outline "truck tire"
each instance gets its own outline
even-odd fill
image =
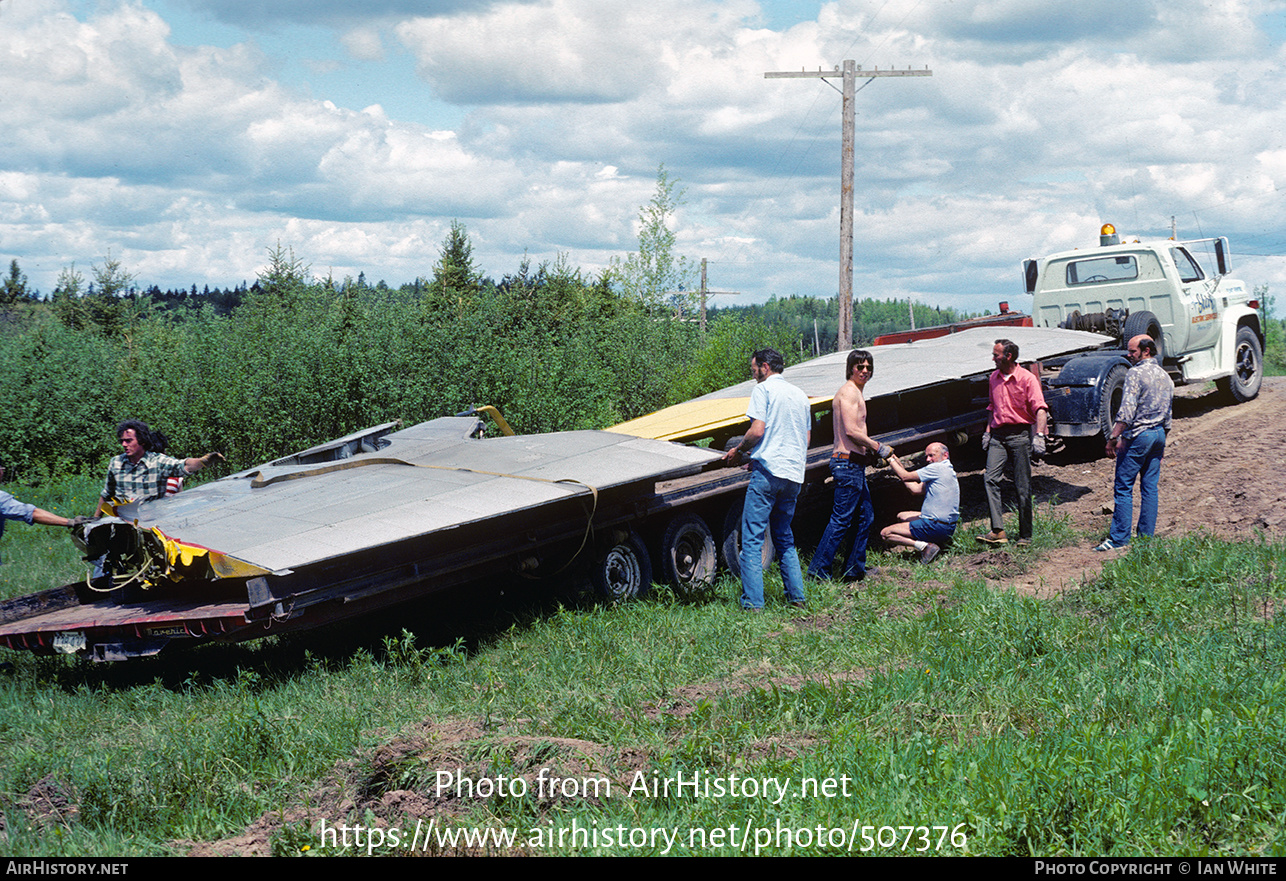
[[[1123,389],[1128,368],[1118,363],[1110,369],[1101,384],[1099,402],[1099,424],[1102,437],[1105,443],[1110,434],[1123,397]]]
[[[1239,403],[1244,403],[1257,397],[1262,383],[1263,373],[1262,347],[1257,336],[1250,327],[1243,326],[1238,329],[1235,339],[1235,346],[1233,372],[1231,376],[1218,381],[1219,387],[1231,395]]]
[[[591,578],[598,595],[608,602],[618,602],[645,596],[652,581],[652,568],[646,547],[637,533],[631,528],[619,542],[602,548],[595,556]]]
[[[735,577],[740,578],[741,521],[743,509],[743,502],[737,502],[730,507],[724,521],[723,538],[720,547],[724,565]],[[761,565],[766,571],[774,558],[774,547],[770,533],[766,533],[765,537]]]
[[[713,582],[717,571],[717,557],[714,536],[706,523],[700,516],[692,514],[679,514],[670,520],[665,529],[660,554],[663,580],[671,585],[680,596],[692,596],[708,589]]]
[[[1160,322],[1156,315],[1150,311],[1144,310],[1129,314],[1125,320],[1122,332],[1122,347],[1127,348],[1130,340],[1139,335],[1144,334],[1153,339],[1157,347],[1156,359],[1158,364],[1163,364],[1165,357],[1163,334]]]

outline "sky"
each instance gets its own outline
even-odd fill
[[[89,275],[111,255],[145,287],[232,286],[255,278],[275,245],[287,247],[317,275],[401,284],[431,273],[453,220],[467,227],[477,268],[494,279],[559,258],[593,276],[637,247],[639,209],[653,196],[660,166],[684,191],[672,221],[677,254],[707,263],[717,306],[791,295],[832,296],[838,291],[841,122],[840,79],[765,79],[765,71],[833,69],[850,59],[862,68],[928,68],[932,77],[859,79],[856,100],[854,294],[981,311],[1031,308],[1021,284],[1022,259],[1097,243],[1098,227],[1110,221],[1126,236],[1228,237],[1237,278],[1286,290],[1286,0],[839,0],[835,2],[727,0],[495,0],[0,0],[0,260],[16,259],[32,285],[48,295],[65,266]]]

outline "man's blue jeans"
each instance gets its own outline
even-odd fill
[[[1137,478],[1140,483],[1140,509],[1137,527],[1137,535],[1154,535],[1158,509],[1158,484],[1166,438],[1165,429],[1158,427],[1143,431],[1131,439],[1121,438],[1117,451],[1114,490],[1114,510],[1110,538],[1114,544],[1123,545],[1130,541],[1130,531],[1133,508],[1133,486]]]
[[[791,525],[801,484],[772,476],[755,463],[748,487],[742,515],[740,565],[743,588],[741,603],[744,608],[764,608],[762,557],[765,532],[770,529],[786,595],[787,602],[803,602],[805,598],[801,568],[795,547]]]
[[[840,458],[831,458],[830,465],[834,486],[834,499],[832,515],[809,567],[809,577],[829,580],[834,559],[856,515],[856,529],[852,547],[846,561],[844,580],[856,580],[865,577],[867,544],[874,519],[872,500],[867,482],[864,464]]]

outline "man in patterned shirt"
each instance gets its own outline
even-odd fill
[[[171,477],[181,477],[199,473],[213,458],[223,462],[224,457],[216,452],[209,452],[202,456],[180,460],[155,451],[157,445],[154,433],[143,423],[136,420],[128,420],[117,425],[117,434],[124,452],[111,460],[101,497],[102,501],[144,501],[164,496],[166,480]],[[105,510],[100,503],[100,511]]]
[[[224,457],[216,452],[210,452],[200,457],[179,460],[156,451],[159,444],[156,434],[145,424],[136,420],[127,420],[116,426],[123,453],[111,459],[96,516],[109,515],[111,510],[110,504],[149,500],[162,497],[166,494],[166,483],[169,478],[186,476],[200,472],[213,458],[223,462]],[[108,553],[89,559],[93,566],[92,587],[103,592],[114,590]]]
[[[1157,348],[1153,338],[1140,334],[1129,341],[1127,355],[1134,365],[1126,375],[1123,398],[1106,446],[1106,454],[1116,459],[1114,490],[1114,512],[1110,534],[1095,550],[1106,551],[1126,547],[1130,540],[1134,481],[1140,478],[1140,510],[1137,528],[1138,535],[1154,535],[1158,506],[1158,482],[1167,433],[1171,425],[1174,385],[1168,374],[1156,361]]]

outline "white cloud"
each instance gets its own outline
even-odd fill
[[[0,41],[0,88],[7,115],[0,133],[0,235],[38,286],[48,291],[61,263],[98,261],[109,248],[141,277],[162,284],[234,284],[252,275],[277,239],[320,270],[402,282],[429,271],[452,218],[467,223],[480,267],[496,277],[563,252],[591,273],[634,246],[637,207],[649,198],[661,162],[688,188],[675,231],[687,256],[711,258],[711,286],[750,294],[832,294],[837,284],[840,95],[819,80],[764,80],[764,71],[830,67],[850,57],[863,66],[930,66],[932,78],[877,79],[857,93],[857,290],[980,309],[1015,295],[1021,258],[1094,241],[1101,221],[1146,234],[1165,234],[1174,215],[1183,235],[1228,234],[1236,252],[1282,253],[1286,220],[1282,37],[1261,31],[1268,1],[1099,0],[1064,7],[1034,0],[907,4],[827,3],[817,20],[769,30],[751,0],[640,3],[569,0],[478,4],[188,2],[230,21],[261,26],[292,21],[334,25],[333,40],[316,40],[295,59],[264,50],[250,37],[234,45],[176,47],[165,19],[146,1],[104,5],[90,18],[51,3],[6,3]],[[372,76],[409,50],[425,83],[389,80],[359,107],[307,87],[309,73],[362,61],[361,76]],[[416,125],[385,109],[409,87],[462,108],[447,124]],[[1280,257],[1244,261],[1246,281],[1286,283]]]
[[[341,42],[352,57],[363,61],[382,61],[385,57],[384,46],[379,29],[362,27],[347,31],[341,38]]]

